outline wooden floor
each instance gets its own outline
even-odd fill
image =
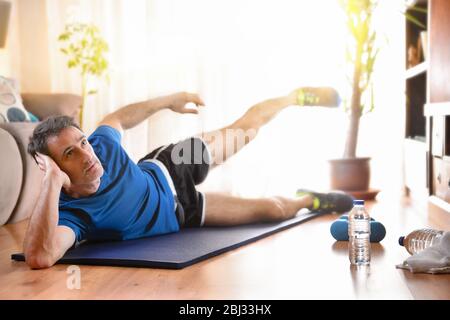
[[[387,230],[387,237],[379,244],[372,244],[372,263],[368,269],[357,270],[350,267],[347,255],[347,242],[334,242],[329,232],[330,225],[337,216],[330,215],[315,219],[269,237],[181,270],[86,266],[80,266],[80,289],[70,289],[74,275],[67,272],[69,265],[58,265],[45,270],[30,270],[25,263],[10,261],[10,254],[20,251],[27,222],[0,227],[0,299],[7,299],[450,299],[450,274],[444,275],[414,274],[404,270],[396,269],[395,265],[403,262],[409,255],[404,248],[398,245],[398,237],[418,228],[429,226],[450,231],[450,214],[435,216],[427,215],[425,211],[412,209],[407,199],[386,199],[370,204],[370,213],[375,219],[384,223]]]

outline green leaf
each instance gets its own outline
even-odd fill
[[[426,29],[426,26],[415,17],[412,15],[408,13],[405,13],[405,16],[408,20],[422,28]]]
[[[58,41],[65,41],[69,39],[70,35],[69,33],[63,33],[58,37]]]
[[[371,85],[370,97],[371,97],[370,103],[370,107],[369,112],[372,112],[373,111],[375,106],[374,103],[374,98],[373,85]]]
[[[87,93],[87,95],[92,95],[97,93],[99,91],[97,90],[89,90]]]
[[[63,41],[68,41],[67,47],[59,49],[65,54],[69,56],[69,60],[67,64],[69,68],[79,67],[83,80],[90,76],[94,76],[100,78],[103,74],[107,74],[107,70],[109,65],[105,55],[109,48],[107,43],[102,37],[98,28],[92,24],[73,23],[65,25],[65,31],[57,38]],[[93,94],[97,91],[91,91],[87,94]]]
[[[414,6],[410,7],[409,6],[408,10],[422,13],[427,13],[427,9],[422,7]]]
[[[77,66],[78,64],[76,60],[69,60],[68,62],[68,66],[69,68],[73,68]]]

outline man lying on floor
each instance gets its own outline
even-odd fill
[[[179,113],[198,113],[197,109],[187,108],[186,103],[194,103],[196,107],[205,105],[197,94],[179,93],[129,105],[106,116],[88,139],[71,118],[64,116],[49,118],[36,127],[30,140],[28,150],[45,173],[39,197],[30,219],[24,242],[24,253],[27,264],[32,268],[49,268],[64,255],[67,250],[85,240],[126,240],[180,231],[182,227],[219,226],[230,226],[265,221],[280,221],[294,217],[300,209],[305,208],[328,212],[346,212],[352,207],[352,198],[342,193],[328,193],[306,192],[296,198],[272,197],[268,198],[248,199],[217,193],[200,193],[196,188],[206,177],[210,169],[233,155],[255,137],[259,129],[283,109],[291,105],[305,105],[336,106],[338,95],[332,88],[305,88],[296,89],[288,95],[264,101],[253,106],[240,118],[229,126],[156,149],[142,159],[136,164],[130,159],[121,145],[122,132],[137,125],[159,110],[166,108]],[[243,144],[235,144],[236,136],[228,132],[247,132]],[[218,145],[224,152],[217,152]]]

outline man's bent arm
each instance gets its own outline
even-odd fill
[[[113,113],[107,115],[98,125],[108,125],[120,131],[132,128],[134,127],[158,111],[167,108],[179,113],[198,113],[196,109],[189,109],[184,106],[191,101],[197,105],[204,105],[203,101],[197,96],[199,95],[183,92],[175,94],[159,97],[142,102],[134,103],[121,108]]]
[[[75,234],[70,228],[63,226],[58,226],[59,215],[58,206],[59,197],[62,185],[61,179],[55,174],[46,174],[43,179],[41,192],[30,219],[24,242],[24,253],[27,264],[32,268],[44,268],[52,266],[55,262],[61,258],[64,254],[73,244],[75,240]]]

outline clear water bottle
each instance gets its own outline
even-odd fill
[[[370,217],[364,206],[364,200],[353,200],[353,208],[349,214],[348,234],[349,236],[349,258],[352,265],[369,265],[371,257],[370,244]]]
[[[441,238],[444,232],[445,231],[436,230],[427,228],[415,230],[410,233],[406,236],[399,237],[399,244],[405,247],[408,252],[412,255],[417,253],[431,246],[435,243],[437,239]]]

